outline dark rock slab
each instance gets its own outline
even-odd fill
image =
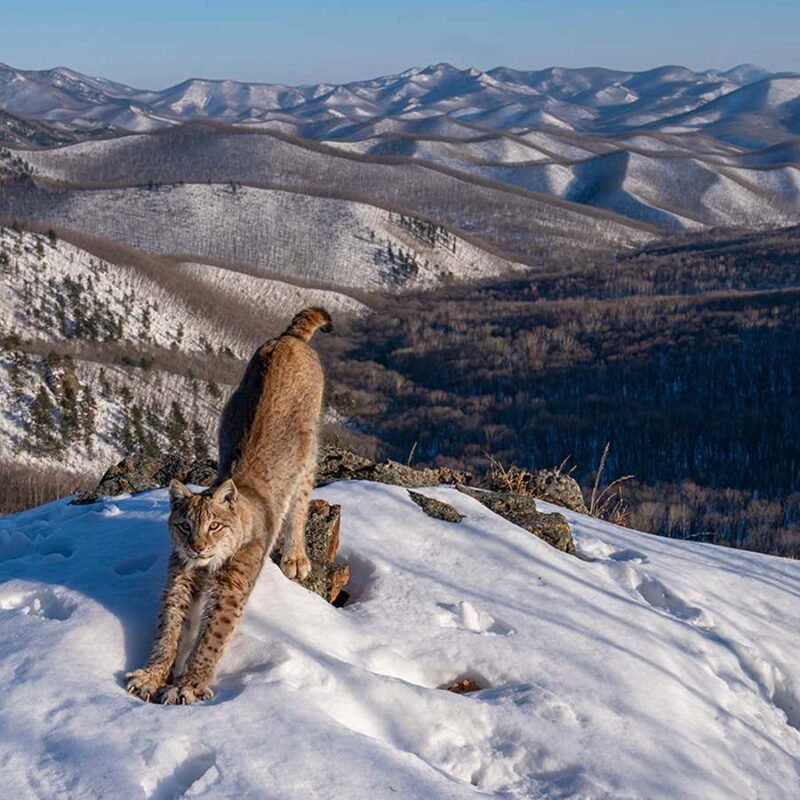
[[[571,555],[575,555],[575,547],[570,527],[565,517],[557,513],[546,514],[537,510],[534,498],[514,493],[504,492],[479,491],[459,484],[456,488],[463,493],[477,500],[492,511],[535,535],[555,548]]]
[[[464,519],[464,516],[456,511],[452,506],[444,502],[429,497],[409,489],[408,494],[413,501],[429,516],[441,520],[457,523]]]

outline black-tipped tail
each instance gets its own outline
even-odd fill
[[[307,342],[318,328],[325,332],[329,332],[333,329],[332,319],[327,311],[318,307],[310,307],[299,312],[293,319],[283,335],[288,335],[293,336]]]

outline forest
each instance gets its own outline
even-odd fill
[[[375,450],[404,461],[412,450],[417,461],[458,465],[483,474],[489,457],[526,468],[548,468],[567,460],[585,486],[591,481],[606,443],[611,443],[604,479],[633,476],[623,487],[629,525],[664,535],[710,541],[800,557],[800,228],[760,234],[710,234],[687,236],[622,257],[598,254],[595,258],[550,265],[534,275],[393,298],[372,316],[351,322],[326,348],[332,376],[331,401]]]

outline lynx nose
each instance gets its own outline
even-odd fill
[[[195,536],[192,541],[192,547],[197,554],[202,554],[205,550],[209,548],[210,544],[210,540],[204,536]]]

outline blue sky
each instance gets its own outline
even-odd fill
[[[400,71],[410,66],[449,60],[457,66],[539,68],[550,66],[603,66],[635,70],[674,62],[694,68],[727,67],[749,61],[776,70],[800,71],[800,0],[648,0],[612,2],[581,0],[471,0],[449,1],[397,0],[393,2],[252,1],[148,0],[114,3],[107,0],[39,0],[35,3],[4,3],[0,13],[0,61],[26,69],[64,65],[145,88],[159,88],[189,77],[224,77],[255,81],[302,83],[351,80]]]

